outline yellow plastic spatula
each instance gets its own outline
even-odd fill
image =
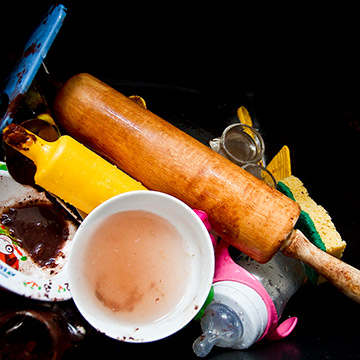
[[[118,194],[134,190],[147,190],[144,186],[81,144],[69,136],[62,136],[54,142],[47,142],[19,125],[10,123],[3,132],[4,141],[9,145],[34,161],[37,168],[35,176],[35,183],[87,214],[97,206],[106,200]]]

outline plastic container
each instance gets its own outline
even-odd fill
[[[234,261],[228,251],[228,244],[221,240],[216,250],[216,266],[213,286],[214,290],[214,299],[206,309],[201,320],[201,325],[203,333],[193,344],[193,350],[200,357],[206,356],[211,350],[214,345],[236,349],[245,349],[265,337],[270,340],[275,340],[283,338],[290,334],[298,322],[296,317],[290,318],[278,325],[281,314],[288,300],[298,289],[304,281],[305,277],[303,266],[299,261],[286,257],[281,254],[276,254],[272,260],[265,264],[260,264],[241,253]]]
[[[305,273],[304,266],[300,261],[286,256],[279,251],[270,261],[264,264],[260,264],[242,253],[235,259],[236,263],[249,272],[261,283],[271,297],[277,312],[278,317],[280,317],[288,301],[291,297],[299,288],[303,283],[305,279]]]

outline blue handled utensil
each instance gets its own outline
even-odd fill
[[[19,103],[28,90],[38,70],[62,25],[66,15],[66,8],[61,4],[50,8],[41,22],[28,41],[26,45],[23,53],[8,79],[7,83],[1,94],[1,100],[7,102],[7,109],[0,123],[0,132],[13,121],[14,114]]]

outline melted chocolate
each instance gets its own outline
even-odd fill
[[[36,137],[32,134],[27,132],[26,129],[21,126],[17,124],[10,124],[4,129],[3,134],[3,140],[8,144],[14,148],[20,150],[28,150],[27,143],[31,143],[29,141],[36,142]]]
[[[17,239],[18,245],[26,251],[33,260],[38,265],[52,268],[56,266],[56,258],[62,255],[61,250],[69,235],[68,225],[66,221],[68,219],[68,215],[66,211],[56,204],[30,202],[25,204],[20,203],[19,205],[9,207],[2,212],[1,223],[6,226]]]

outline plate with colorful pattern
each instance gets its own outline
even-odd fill
[[[71,298],[71,294],[68,283],[67,268],[67,261],[78,223],[52,196],[40,189],[18,183],[10,176],[4,163],[0,162],[0,286],[18,294],[27,297],[47,301],[62,301]]]

